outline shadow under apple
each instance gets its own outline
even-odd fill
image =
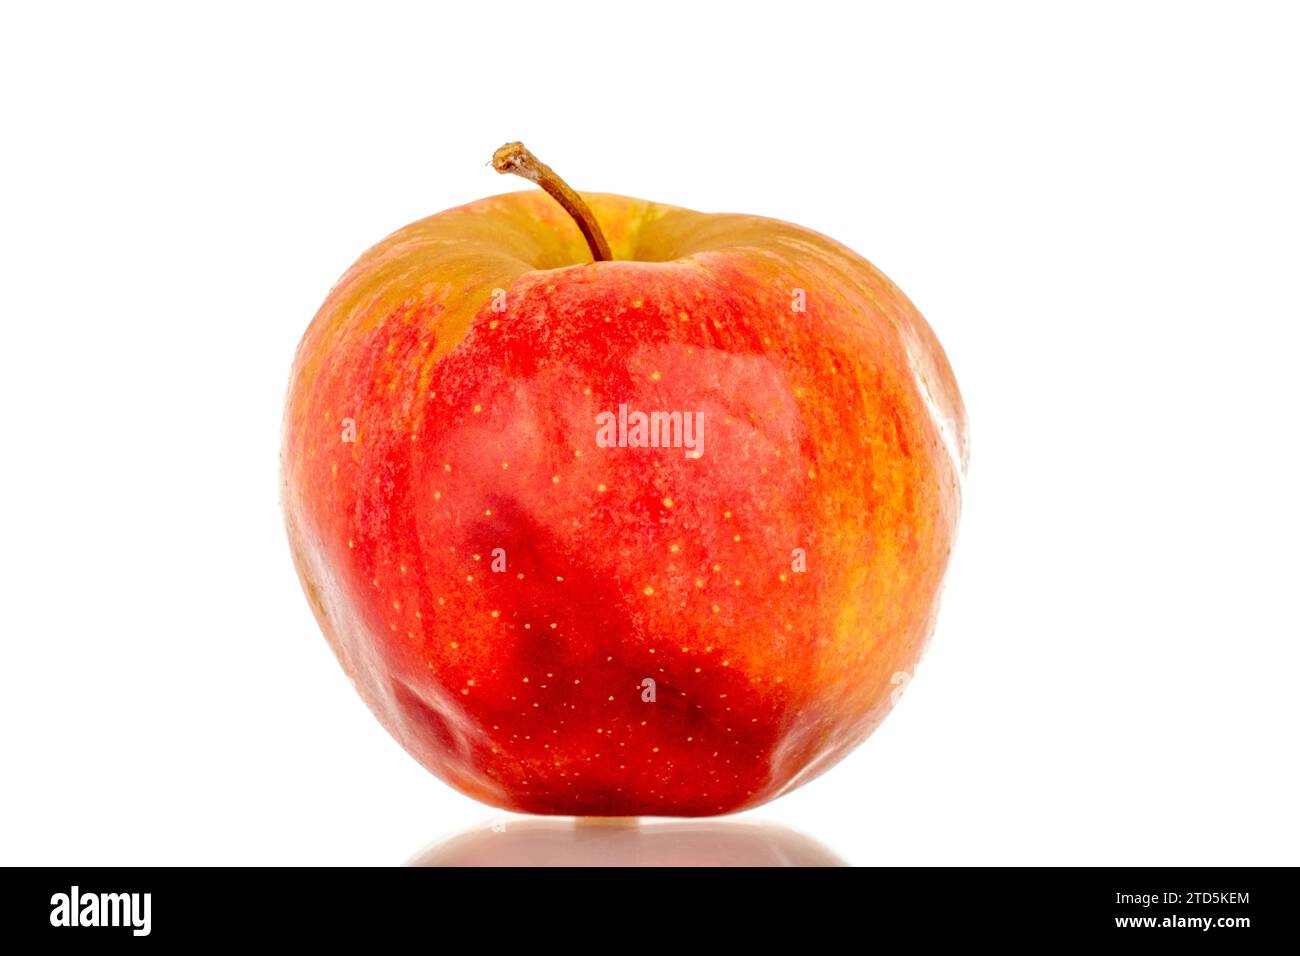
[[[754,821],[642,821],[638,818],[510,818],[484,824],[435,842],[408,861],[407,866],[426,867],[834,867],[847,865],[841,858],[809,837],[785,827]]]

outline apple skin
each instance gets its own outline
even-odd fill
[[[366,252],[334,287],[299,344],[291,376],[282,450],[283,503],[293,558],[319,627],[359,692],[387,730],[428,769],[474,799],[509,810],[544,814],[705,816],[753,808],[829,769],[876,728],[915,667],[930,635],[958,517],[967,445],[964,407],[943,349],[915,307],[883,274],[844,246],[801,227],[751,216],[711,215],[615,195],[583,194],[612,245],[615,261],[593,262],[574,222],[547,195],[535,190],[492,197],[412,223]],[[704,454],[691,459],[678,448],[603,448],[596,445],[597,414],[628,408],[705,413]],[[794,570],[795,548],[806,552],[806,571]],[[497,548],[504,549],[505,571],[491,569]]]

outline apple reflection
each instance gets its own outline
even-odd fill
[[[848,865],[823,845],[789,828],[755,821],[642,821],[636,818],[506,818],[472,828],[432,844],[407,862],[407,866],[424,867],[835,867]]]

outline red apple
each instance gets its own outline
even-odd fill
[[[292,370],[282,455],[284,507],[294,560],[316,618],[344,668],[382,724],[427,768],[466,794],[511,811],[580,815],[711,815],[756,806],[802,784],[837,762],[880,723],[915,666],[931,631],[958,515],[967,437],[963,404],[942,347],[912,303],[881,272],[845,247],[808,229],[748,215],[709,215],[623,196],[573,193],[517,144],[498,152],[497,168],[530,176],[561,202],[535,191],[495,196],[408,225],[365,253],[334,287],[302,339]]]

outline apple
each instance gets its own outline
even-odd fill
[[[952,371],[937,338],[906,296],[866,260],[828,238],[798,226],[748,215],[712,215],[619,195],[575,193],[518,143],[494,156],[496,169],[525,176],[544,189],[491,197],[411,223],[364,253],[332,289],[301,341],[292,367],[282,447],[282,496],[292,554],[310,605],[335,655],[383,726],[424,766],[462,792],[499,808],[540,814],[706,816],[754,807],[810,780],[846,755],[881,722],[910,678],[930,635],[956,527],[967,448],[965,413]]]

